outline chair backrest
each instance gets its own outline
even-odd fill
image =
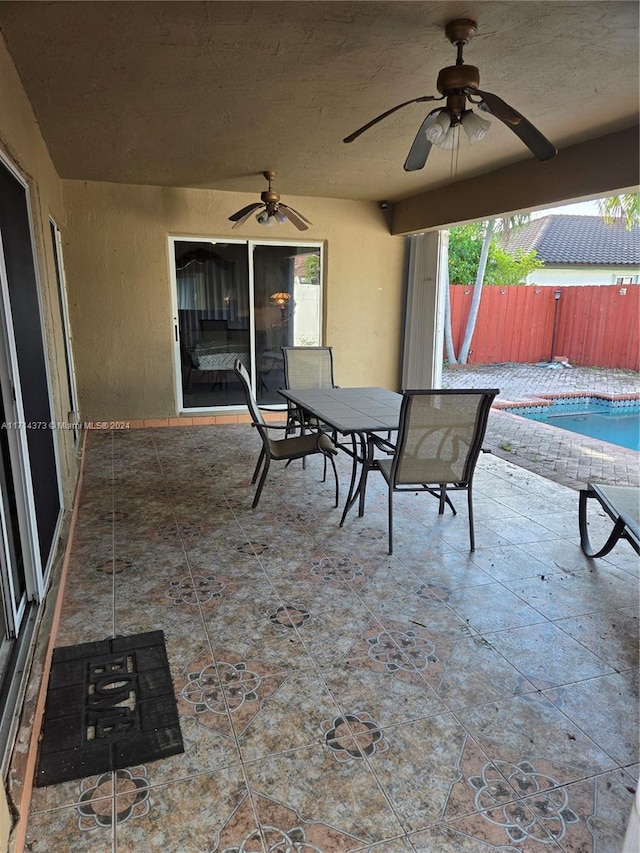
[[[282,347],[284,361],[285,389],[317,389],[334,387],[332,347]]]
[[[391,473],[393,484],[435,483],[467,483],[471,480],[485,433],[490,407],[499,389],[444,390],[405,391],[402,401],[397,443]]]
[[[249,375],[243,363],[237,358],[234,364],[234,372],[240,381],[245,397],[248,408],[253,422],[260,425],[265,426],[265,421],[254,397],[251,388],[251,383]]]

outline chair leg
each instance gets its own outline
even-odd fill
[[[251,481],[252,485],[256,482],[261,466],[264,460],[265,455],[265,451],[263,447],[260,453]]]
[[[265,453],[265,460],[264,465],[260,479],[254,498],[252,505],[252,509],[256,507],[260,499],[269,468],[270,464],[270,459]]]
[[[389,485],[388,504],[388,526],[389,546],[388,551],[389,555],[393,555],[393,488]]]
[[[472,487],[470,482],[467,489],[468,497],[468,505],[469,525],[470,547],[471,552],[475,552],[475,544],[474,521],[473,510]]]

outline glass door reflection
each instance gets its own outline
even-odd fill
[[[234,406],[245,402],[242,393],[233,373],[234,362],[238,357],[251,372],[250,346],[249,281],[246,243],[175,241],[175,261],[183,409]]]
[[[285,386],[281,346],[311,346],[320,344],[321,324],[320,247],[265,244],[254,244],[253,249],[253,261],[256,373],[256,395],[259,403],[283,403],[277,389]]]

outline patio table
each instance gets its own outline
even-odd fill
[[[363,387],[349,388],[340,387],[316,389],[280,389],[279,393],[305,413],[314,417],[338,433],[348,438],[350,442],[338,442],[337,446],[352,458],[352,472],[349,490],[340,522],[342,528],[348,512],[355,503],[359,501],[359,516],[363,516],[367,475],[374,463],[374,448],[385,444],[377,434],[397,431],[402,395],[379,387]]]

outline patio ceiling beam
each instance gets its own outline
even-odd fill
[[[561,149],[555,158],[543,163],[531,158],[503,168],[399,201],[392,206],[391,233],[397,235],[427,231],[538,208],[573,199],[601,197],[636,190],[640,180],[638,153],[640,145],[638,125]]]

